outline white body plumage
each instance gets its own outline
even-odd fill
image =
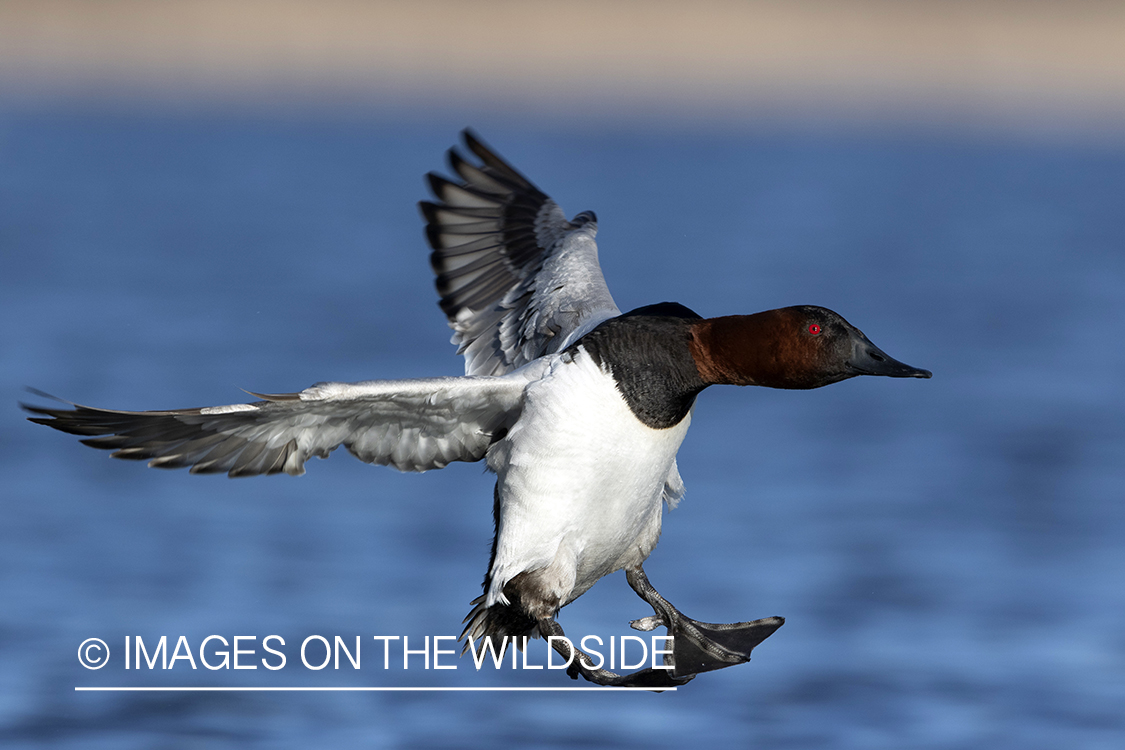
[[[590,588],[600,578],[623,567],[641,564],[656,546],[661,526],[663,497],[672,503],[683,493],[674,458],[690,424],[690,416],[668,429],[653,429],[640,422],[629,407],[608,370],[598,365],[580,345],[575,354],[555,355],[548,374],[527,386],[521,416],[505,437],[490,449],[487,463],[498,475],[497,496],[500,508],[495,557],[485,604],[507,603],[503,587],[520,573],[529,573],[520,589],[523,603],[533,616],[549,616]]]

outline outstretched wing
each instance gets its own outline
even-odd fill
[[[304,474],[304,463],[311,455],[323,458],[341,444],[362,461],[414,472],[440,468],[453,461],[475,461],[483,458],[490,444],[503,436],[519,415],[527,379],[522,372],[502,378],[447,377],[443,378],[318,384],[299,393],[271,395],[253,394],[265,400],[247,404],[166,411],[114,411],[71,404],[72,408],[22,407],[38,416],[29,420],[84,437],[83,444],[113,451],[112,457],[149,461],[150,466],[164,468],[190,468],[193,473],[227,473],[231,477],[285,472],[292,475]]]
[[[543,355],[556,352],[604,320],[620,314],[607,287],[599,265],[595,238],[597,227],[594,212],[582,212],[569,222],[558,205],[466,128],[463,132],[466,147],[482,161],[478,166],[470,163],[454,148],[449,151],[450,167],[462,179],[460,185],[432,172],[427,179],[437,201],[418,204],[428,224],[426,228],[441,306],[455,332],[452,339],[466,359],[466,375],[497,375],[509,372]]]

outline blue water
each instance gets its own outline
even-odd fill
[[[621,308],[674,299],[710,316],[814,302],[838,310],[892,356],[935,372],[932,381],[859,379],[809,393],[715,387],[701,396],[679,463],[689,490],[646,567],[655,585],[690,616],[717,622],[784,614],[788,623],[746,665],[702,676],[677,693],[82,693],[75,686],[571,686],[559,671],[484,668],[443,656],[456,670],[383,668],[371,635],[455,636],[483,577],[491,534],[491,479],[473,464],[417,476],[364,465],[343,454],[312,463],[303,479],[199,477],[121,462],[25,420],[15,406],[30,385],[83,403],[127,410],[240,402],[241,389],[295,391],[314,382],[459,373],[435,299],[415,202],[425,196],[421,174],[439,166],[463,119],[419,112],[242,114],[4,105],[0,114],[0,391],[10,404],[0,425],[0,743],[7,747],[566,747],[767,746],[777,748],[1119,748],[1125,738],[1125,349],[1120,332],[1125,315],[1125,147],[813,125],[777,126],[550,125],[538,120],[480,119],[481,133],[572,213],[597,210],[604,271]],[[206,636],[285,637],[288,665],[281,670],[124,669],[124,637],[186,639],[195,653]],[[616,573],[561,614],[571,635],[628,636],[627,620],[650,613]],[[298,662],[301,639],[363,636],[363,668],[308,670]],[[76,662],[79,643],[102,637],[112,650],[109,667],[91,672]]]

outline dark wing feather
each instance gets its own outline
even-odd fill
[[[162,468],[189,468],[194,473],[226,473],[232,476],[304,472],[304,462],[311,456],[324,457],[341,445],[365,462],[389,465],[404,471],[422,471],[442,467],[453,461],[476,461],[518,418],[528,374],[524,371],[504,378],[443,378],[355,383],[323,383],[296,394],[266,395],[262,401],[231,406],[140,412],[106,410],[71,403],[67,409],[22,405],[33,416],[30,421],[83,437],[82,444],[111,451],[114,458],[148,461],[150,466]]]
[[[543,355],[557,351],[577,333],[619,313],[607,289],[597,260],[595,215],[585,211],[568,222],[559,206],[523,175],[486,146],[471,130],[463,131],[466,148],[482,162],[474,165],[454,149],[449,152],[450,169],[461,179],[460,184],[434,173],[427,174],[428,184],[437,201],[418,204],[427,223],[426,232],[441,306],[455,332],[453,341],[465,357],[467,375],[499,375],[511,371]]]

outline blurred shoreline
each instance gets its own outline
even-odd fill
[[[939,127],[1125,133],[1125,4],[1088,0],[1066,3],[1006,0],[922,2],[867,0],[789,2],[577,2],[408,2],[201,0],[154,3],[131,0],[0,0],[0,101],[98,100],[253,107],[318,105],[464,107],[598,121],[640,117],[732,121],[811,116],[863,121],[927,123]]]

